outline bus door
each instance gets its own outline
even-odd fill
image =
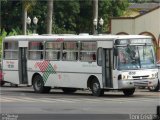
[[[112,68],[113,62],[113,50],[111,49],[103,49],[102,58],[103,58],[102,61],[102,72],[104,87],[113,88],[113,83],[112,74],[112,70],[113,66]]]
[[[28,80],[27,67],[27,47],[26,46],[24,47],[19,46],[19,62],[18,60],[19,64],[18,62],[19,66],[19,83],[22,84],[28,84]]]
[[[98,41],[98,45],[97,58],[97,64],[102,67],[102,75],[103,87],[106,88],[113,88],[113,79],[112,75],[113,67],[113,41]]]

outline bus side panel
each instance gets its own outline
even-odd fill
[[[87,62],[73,61],[52,61],[49,63],[51,63],[55,71],[55,74],[50,75],[49,79],[47,80],[46,85],[50,85],[53,84],[53,86],[60,87],[68,87],[83,88],[87,88],[87,82],[88,78],[92,75],[97,76],[100,82],[100,84],[102,83],[101,74],[101,67],[98,67],[96,63],[97,62],[90,62],[92,63]]]
[[[88,78],[92,75],[97,76],[102,87],[102,75],[101,71],[102,71],[101,67],[98,67],[96,63],[97,62],[88,63],[88,62],[70,61],[28,61],[28,69],[29,73],[28,71],[29,85],[30,84],[32,83],[30,82],[34,73],[40,73],[44,80],[45,84],[45,86],[60,87],[68,87],[83,88],[87,88],[87,82]]]
[[[85,88],[86,90],[87,86],[87,81],[90,76],[91,76],[91,74],[87,74],[75,73],[60,73],[56,75],[51,75],[48,79],[45,85],[47,86],[60,87],[64,87],[79,88]],[[95,75],[98,79],[101,79],[102,78],[100,74],[94,74],[94,77]],[[99,81],[102,87],[102,81],[100,80]]]
[[[117,70],[113,70],[113,89],[118,89],[118,71]]]
[[[3,60],[3,67],[4,81],[10,82],[15,84],[19,84],[19,79],[18,64],[18,60]]]

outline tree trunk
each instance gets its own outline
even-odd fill
[[[47,19],[46,17],[47,26],[46,30],[47,34],[52,34],[52,24],[53,10],[53,0],[48,0],[47,3]]]
[[[27,9],[25,7],[25,3],[23,1],[22,6],[22,34],[26,35],[27,27],[26,18],[27,20]]]
[[[93,20],[96,19],[97,19],[97,23],[98,21],[98,0],[93,0],[93,18],[92,22],[93,24]],[[94,25],[93,26],[93,34],[97,34],[97,31]]]
[[[0,33],[2,31],[1,24],[1,19],[2,21],[1,14],[1,0],[0,2]]]

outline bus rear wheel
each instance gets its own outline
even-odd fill
[[[91,84],[91,89],[93,96],[103,96],[104,94],[104,89],[103,91],[100,87],[100,84],[97,79],[94,79]]]
[[[38,93],[49,93],[51,89],[51,87],[46,87],[45,88],[43,79],[40,75],[36,75],[33,80],[33,87],[35,92]]]
[[[123,92],[125,96],[132,96],[134,94],[135,90],[135,88],[131,88],[133,89],[124,89]]]
[[[62,88],[62,91],[67,94],[76,92],[78,90],[75,88]]]

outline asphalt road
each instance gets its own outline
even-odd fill
[[[57,90],[53,89],[49,94],[40,94],[34,93],[32,87],[9,87],[1,87],[0,100],[0,106],[1,118],[5,120],[5,118],[12,118],[23,120],[32,119],[34,120],[38,118],[40,120],[78,120],[82,119],[85,120],[113,120],[127,120],[135,118],[147,118],[151,118],[150,115],[156,115],[156,109],[157,105],[160,105],[160,92],[150,92],[146,89],[137,89],[133,97],[124,97],[122,92],[112,91],[114,92],[106,92],[103,97],[96,97],[92,96],[90,91],[78,91],[73,94],[64,94],[61,90]]]

